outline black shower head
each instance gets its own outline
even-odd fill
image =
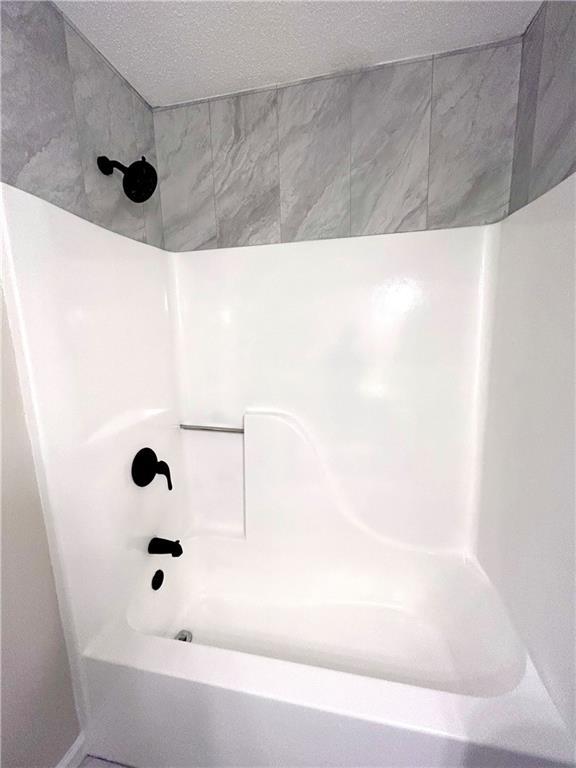
[[[113,161],[104,156],[97,157],[97,166],[103,174],[108,175],[113,173],[115,167],[124,174],[123,183],[123,188],[125,193],[129,199],[136,203],[142,203],[149,199],[155,190],[157,183],[157,174],[153,166],[147,162],[144,156],[139,160],[126,167],[117,161]]]

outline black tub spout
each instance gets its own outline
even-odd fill
[[[148,547],[148,554],[170,554],[174,557],[179,557],[184,553],[179,540],[174,541],[165,539],[163,538],[155,537],[150,540]]]

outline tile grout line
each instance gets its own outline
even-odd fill
[[[211,157],[212,189],[213,191],[213,201],[215,221],[216,248],[220,248],[220,230],[218,212],[218,208],[216,200],[216,190],[215,173],[214,152],[213,131],[212,120],[212,113],[211,104],[209,101],[208,106],[209,130],[210,153]]]
[[[85,153],[81,145],[81,136],[76,95],[75,76],[71,65],[68,42],[68,37],[65,20],[60,12],[60,17],[62,21],[63,29],[64,42],[66,54],[66,61],[72,95],[72,104],[74,115],[74,122],[76,134],[76,140],[80,156],[79,160],[82,179],[82,185],[86,206],[86,214],[91,217],[89,220],[93,222],[94,219],[92,211],[92,205],[89,198],[86,183]],[[52,2],[53,8],[58,8]]]
[[[132,132],[134,140],[135,154],[136,159],[145,154],[141,150],[142,146],[140,142],[145,139],[140,137],[137,132],[138,120],[136,110],[136,105],[134,99],[135,92],[132,90],[130,101],[130,119]],[[142,205],[136,209],[136,215],[138,215],[141,221],[142,234],[142,238],[141,242],[148,244],[148,239],[147,218],[149,214],[149,207]],[[151,110],[152,125],[154,121],[153,112]],[[155,150],[155,136],[153,133],[154,148]],[[150,109],[147,105],[146,108]]]
[[[538,9],[532,18],[524,31],[521,36],[521,38],[524,38],[532,27],[533,27],[541,13],[543,13],[544,9],[547,4],[547,0],[543,0],[540,5]]]
[[[546,34],[548,19],[548,12],[549,2],[546,0],[542,5],[539,12],[543,12],[543,26],[541,43],[539,53],[537,82],[535,100],[535,112],[530,147],[528,184],[526,205],[532,201],[532,175],[534,156],[534,141],[538,119],[538,104],[540,100],[540,90],[542,70],[542,62],[546,39]]]
[[[520,66],[514,136],[512,163],[511,167],[507,209],[507,217],[511,212],[516,164],[520,123],[520,96],[523,77],[524,53],[527,37],[530,31],[535,25],[540,16],[544,13],[544,27],[542,35],[542,43],[540,47],[536,93],[534,108],[535,112],[534,119],[530,139],[530,156],[528,162],[529,167],[527,177],[526,199],[522,203],[516,210],[522,208],[529,202],[530,192],[530,180],[532,168],[533,144],[537,111],[539,85],[541,66],[541,58],[545,32],[546,22],[546,7],[549,0],[543,0],[521,36]]]
[[[524,54],[526,42],[526,34],[532,23],[531,23],[527,29],[525,34],[522,40],[520,54],[520,68],[518,80],[518,85],[516,110],[513,145],[512,152],[512,159],[509,184],[507,210],[508,215],[512,205],[512,196],[514,184],[514,178],[516,178],[516,169],[517,152],[519,140],[520,120],[520,98],[522,83],[523,82],[522,73],[524,61]]]
[[[131,768],[130,766],[113,761],[88,754],[84,759],[78,768],[106,768],[108,765],[112,768]]]
[[[430,177],[432,157],[432,128],[433,110],[434,88],[434,79],[435,59],[433,56],[431,63],[430,92],[429,119],[428,146],[428,168],[426,190],[426,229],[428,230],[430,223],[429,215],[430,199]]]
[[[278,180],[278,200],[279,222],[279,242],[283,244],[282,209],[282,192],[281,175],[280,152],[280,98],[279,89],[276,87],[276,106],[277,140],[277,158]]]
[[[162,224],[162,243],[161,248],[165,250],[166,229],[164,221],[164,209],[162,191],[162,179],[163,173],[161,172],[161,168],[164,164],[161,159],[161,156],[158,150],[156,135],[156,122],[154,113],[152,110],[152,125],[154,141],[154,147],[156,155],[156,161],[158,168],[158,187],[160,215]]]
[[[348,75],[348,106],[349,150],[348,178],[349,212],[349,218],[348,237],[352,237],[352,156],[352,127],[353,123],[352,118],[353,94],[354,83],[353,82],[353,75]]]

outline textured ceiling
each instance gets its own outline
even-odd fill
[[[540,2],[491,2],[456,0],[451,2],[383,0],[162,0],[144,2],[140,0],[57,0],[57,5],[73,23],[153,106],[162,106],[244,90],[286,83],[305,78],[502,40],[523,33]]]

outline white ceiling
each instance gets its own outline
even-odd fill
[[[452,2],[385,0],[107,0],[55,0],[61,10],[152,106],[162,106],[244,90],[292,82],[300,79],[502,40],[523,33],[540,2],[508,1],[491,2],[458,0]]]

